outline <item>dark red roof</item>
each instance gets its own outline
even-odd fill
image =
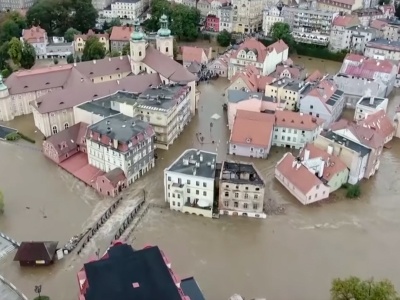
[[[57,248],[58,242],[50,241],[45,241],[43,242],[22,242],[14,258],[14,261],[53,261]]]

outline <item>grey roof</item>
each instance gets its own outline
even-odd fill
[[[199,62],[193,61],[187,68],[187,70],[193,74],[197,74],[201,69],[201,64],[197,63]]]
[[[358,26],[355,26],[347,27],[346,30],[353,31],[366,32],[371,33],[375,32],[375,29],[374,29],[370,27],[366,27],[357,25]]]
[[[100,101],[88,102],[84,103],[78,106],[78,108],[94,114],[100,116],[104,117],[108,117],[119,113],[119,112],[112,109],[108,106],[105,106],[99,105],[99,102],[103,102],[99,100]]]
[[[370,44],[379,44],[379,45],[391,47],[396,48],[400,48],[400,41],[389,40],[382,38],[375,38],[371,40],[367,43],[367,46],[373,46]]]
[[[385,98],[375,97],[365,97],[361,98],[357,104],[358,104],[369,107],[374,108],[375,108],[384,102]],[[371,98],[373,99],[371,102]]]
[[[270,97],[265,96],[263,93],[257,92],[249,92],[241,90],[228,90],[228,102],[234,103],[238,103],[245,100],[249,99],[250,97],[262,99],[264,101],[273,102],[274,100]]]
[[[342,145],[361,154],[362,157],[370,153],[371,150],[367,148],[360,144],[356,143],[337,134],[332,131],[325,131],[320,134],[330,140]]]
[[[88,127],[92,131],[108,137],[113,140],[118,140],[119,142],[126,143],[130,141],[134,137],[141,133],[146,132],[146,129],[150,126],[148,123],[141,120],[137,118],[133,118],[126,116],[122,114],[118,114],[104,119]]]
[[[182,279],[181,283],[181,287],[185,295],[189,296],[190,300],[205,300],[205,299],[196,281],[193,277],[188,277],[190,278]]]
[[[291,80],[284,85],[285,89],[297,92],[301,90],[302,89],[304,85],[303,84],[304,82],[300,80]]]
[[[222,164],[221,177],[221,182],[229,182],[241,184],[249,184],[260,185],[264,186],[265,182],[258,171],[252,163],[232,162],[226,161]]]
[[[210,178],[215,178],[215,173],[216,159],[217,155],[216,153],[208,152],[202,150],[194,149],[188,149],[166,170],[169,171],[179,173],[187,175],[194,175],[194,170],[196,170],[196,176]]]
[[[0,140],[3,139],[5,139],[7,135],[11,133],[15,133],[18,132],[16,129],[1,125],[0,126]]]

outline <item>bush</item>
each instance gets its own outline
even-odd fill
[[[19,133],[19,136],[23,139],[29,142],[34,144],[35,143],[37,142],[33,139],[29,137],[24,135],[25,134]]]
[[[16,132],[11,132],[13,133],[8,133],[10,134],[6,135],[5,139],[8,141],[16,141],[20,139],[22,137]]]
[[[341,62],[343,61],[345,57],[348,53],[347,51],[333,52],[329,51],[327,47],[323,47],[319,46],[300,43],[295,43],[294,48],[296,51],[298,55],[310,56],[311,57],[329,60]]]
[[[39,298],[39,296],[34,298],[33,300],[50,300],[50,297],[46,296],[42,295],[44,296],[40,296]]]
[[[58,57],[57,59],[56,56],[53,60],[53,62],[56,66],[59,62]]]
[[[359,197],[361,194],[361,190],[359,184],[355,184],[355,185],[348,184],[347,189],[346,197],[351,199]]]

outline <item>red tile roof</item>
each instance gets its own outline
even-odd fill
[[[370,27],[378,30],[383,30],[383,29],[387,24],[388,23],[384,20],[373,20],[370,25]]]
[[[279,40],[267,47],[267,50],[270,52],[274,50],[278,53],[278,54],[283,52],[284,51],[289,49],[288,45],[282,40]]]
[[[321,126],[324,121],[323,119],[290,111],[275,111],[275,125],[280,127],[291,128],[301,130],[308,130],[306,131],[314,130]]]
[[[276,70],[276,74],[280,77],[283,71],[287,70],[291,76],[292,79],[300,79],[301,71],[302,73],[302,68],[297,66],[279,65],[277,65]]]
[[[203,54],[207,57],[204,49],[203,48],[188,46],[182,46],[181,49],[182,56],[182,60],[185,62],[192,62],[203,63],[202,58],[203,58]]]
[[[94,36],[99,38],[103,37],[107,39],[109,38],[109,35],[106,33],[96,33],[92,30],[91,29],[85,34],[80,34],[74,35],[74,40],[76,40],[78,38],[82,38],[82,40],[86,41],[88,38]]]
[[[113,74],[124,73],[131,73],[131,67],[130,62],[128,56],[122,56],[118,57],[110,57],[98,60],[87,61],[83,62],[77,63],[75,68],[82,74],[88,78],[92,78],[96,77],[105,76]]]
[[[23,39],[29,43],[42,43],[44,42],[47,35],[46,31],[39,26],[36,27],[34,26],[29,29],[23,29],[22,34]]]
[[[122,169],[120,168],[116,168],[110,171],[103,175],[110,181],[110,183],[113,187],[117,187],[119,182],[122,182],[126,180],[126,177]]]
[[[260,90],[264,91],[267,84],[270,84],[276,80],[274,77],[270,76],[261,76],[259,70],[255,67],[252,65],[248,65],[244,70],[235,74],[231,81],[232,83],[234,82],[239,78],[241,78],[245,83],[249,90],[253,92],[258,92],[256,91]]]
[[[245,144],[258,146],[263,147],[269,147],[270,145],[274,121],[274,116],[270,114],[240,110],[238,110],[235,119],[230,140],[231,143],[238,144]]]
[[[359,24],[360,23],[358,17],[354,15],[346,15],[342,16],[338,15],[333,21],[333,25],[335,26],[346,27],[353,25],[353,26],[357,24],[357,19]]]
[[[257,62],[262,63],[264,62],[265,58],[267,55],[267,48],[260,42],[256,39],[254,38],[248,38],[250,39],[246,39],[232,55],[232,58],[236,58],[240,51],[244,50],[245,51],[253,51],[256,53],[257,57]]]
[[[325,104],[329,99],[335,92],[337,89],[337,87],[333,81],[334,80],[323,79],[325,80],[320,81],[318,85],[313,88],[308,94],[317,98],[320,99],[321,102]]]
[[[362,55],[350,53],[349,54],[348,53],[344,59],[345,60],[356,62],[361,62],[365,59],[367,58]]]
[[[322,73],[318,70],[315,70],[311,75],[310,74],[306,80],[306,82],[315,82],[321,80],[323,77]]]
[[[362,126],[369,128],[373,130],[378,134],[384,138],[385,140],[389,137],[393,135],[395,128],[393,125],[392,121],[388,118],[384,110],[380,110],[372,114],[367,115],[367,117],[363,120],[358,123]]]
[[[322,179],[323,177],[326,181],[330,181],[336,174],[341,172],[347,169],[347,166],[336,156],[328,154],[327,152],[318,148],[314,145],[309,143],[308,142],[302,150],[299,156],[303,159],[304,159],[305,150],[309,150],[309,159],[317,158],[320,157],[325,161],[325,165],[323,174]]]
[[[130,40],[130,36],[133,31],[133,27],[124,25],[125,26],[114,26],[112,29],[111,35],[110,37],[110,41],[128,41]]]
[[[276,169],[293,185],[305,195],[314,187],[323,183],[319,180],[317,176],[308,170],[308,168],[304,166],[301,162],[297,162],[296,158],[290,153],[286,153],[283,157],[277,164]]]
[[[344,73],[351,76],[359,77],[369,79],[375,79],[375,73],[383,73],[390,74],[392,71],[394,66],[393,63],[388,60],[378,60],[370,58],[365,58],[357,65],[347,65],[346,69]]]

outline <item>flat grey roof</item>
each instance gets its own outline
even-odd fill
[[[356,31],[372,33],[375,30],[370,27],[366,27],[362,26],[357,25],[359,26],[354,26],[346,28],[346,30]]]
[[[167,110],[175,105],[177,99],[181,94],[189,92],[189,87],[185,84],[179,85],[181,84],[173,84],[175,85],[164,86],[164,85],[156,87],[151,87],[146,90],[142,93],[140,95],[137,101],[139,105],[145,106],[149,106],[157,108],[161,108]]]
[[[222,182],[231,182],[241,184],[245,184],[264,185],[264,181],[255,168],[253,164],[244,163],[238,162],[232,162],[226,161],[222,164],[222,168],[221,172],[222,174],[221,178]]]
[[[298,92],[300,90],[304,87],[303,81],[299,80],[293,80],[289,82],[284,86],[284,88],[289,90]]]
[[[262,99],[262,101],[273,102],[275,101],[272,97],[268,97],[263,94],[264,93],[258,92],[249,92],[241,90],[228,90],[228,102],[235,103],[241,102],[241,101],[249,99],[250,97]]]
[[[358,103],[358,104],[369,107],[374,108],[375,108],[381,104],[383,101],[384,103],[385,98],[373,97],[362,97]],[[374,100],[371,100],[372,99]]]
[[[118,114],[107,118],[88,127],[93,131],[109,137],[111,139],[115,139],[121,142],[127,143],[129,141],[134,137],[141,133],[144,133],[150,125],[148,123],[141,120],[137,118],[133,118],[126,116],[122,114]]]
[[[179,173],[187,175],[194,175],[194,168],[196,171],[195,176],[210,178],[215,178],[216,161],[217,153],[207,152],[202,150],[194,149],[188,149],[166,170],[169,171]]]
[[[400,48],[400,41],[389,40],[382,38],[375,38],[371,40],[366,44],[373,43],[383,45],[385,46],[396,47]]]
[[[92,113],[103,117],[108,117],[117,114],[119,114],[119,112],[114,110],[109,107],[107,107],[100,105],[96,102],[98,101],[94,101],[92,102],[87,102],[80,105],[77,107],[79,108]]]
[[[362,157],[370,153],[371,150],[361,145],[343,137],[331,131],[327,131],[320,134],[330,140],[334,141],[339,144],[343,145],[348,148],[353,150],[361,154]]]

